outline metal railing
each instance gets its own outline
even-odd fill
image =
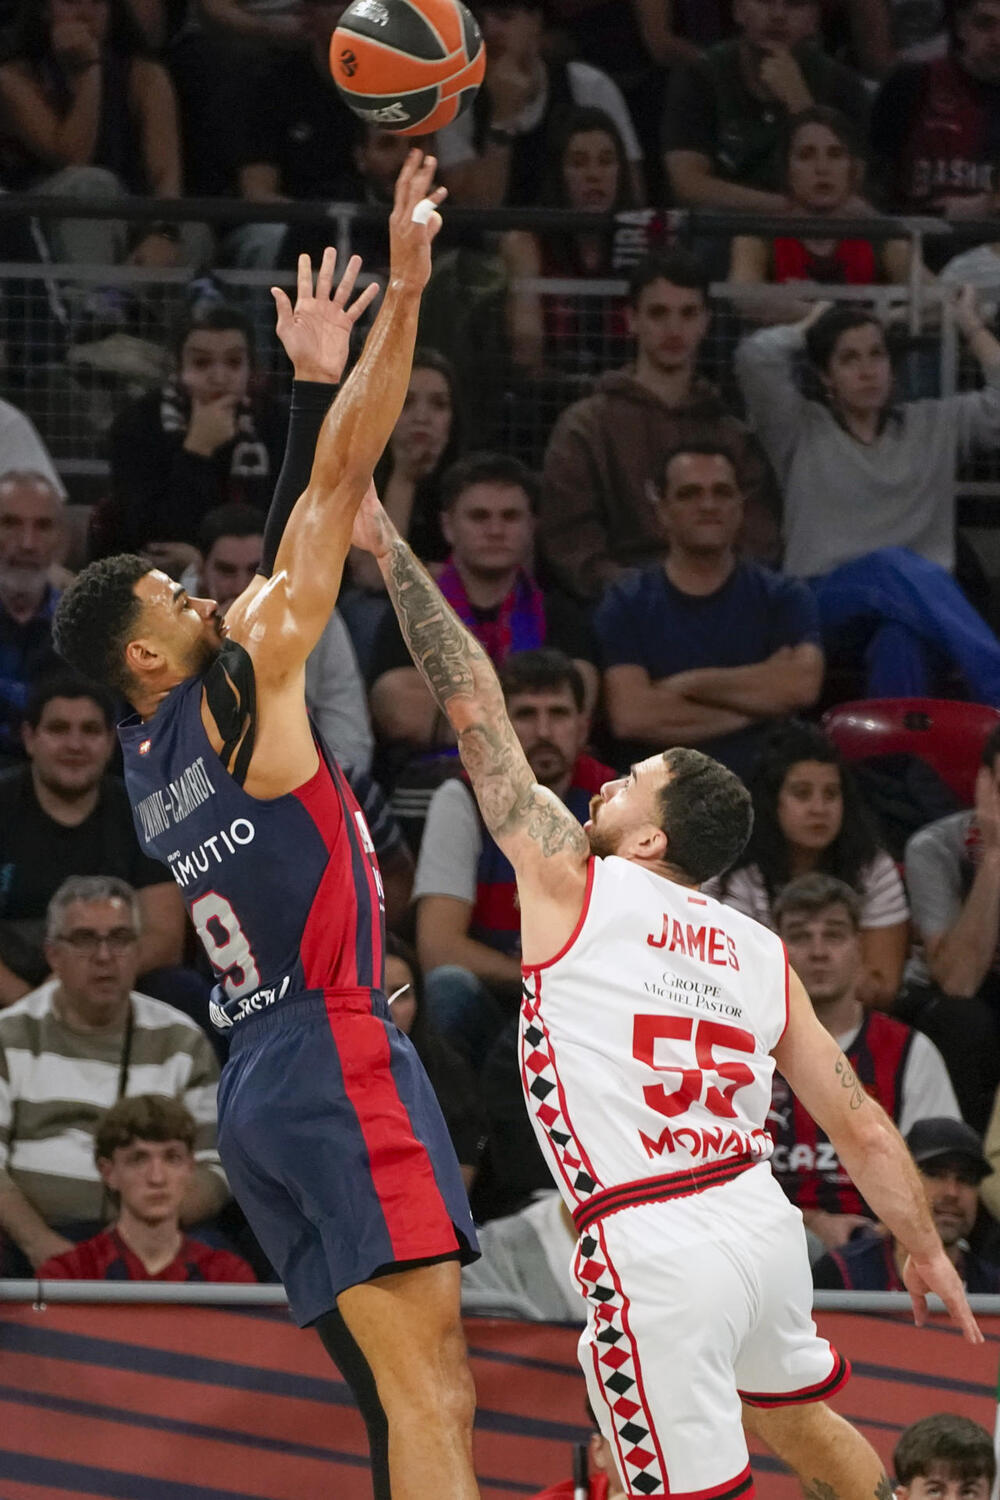
[[[697,246],[736,232],[763,235],[815,233],[815,221],[672,211],[626,213],[613,220],[547,210],[449,211],[423,313],[421,338],[451,356],[457,367],[469,443],[499,447],[539,464],[551,426],[564,406],[590,391],[602,373],[626,363],[631,350],[623,310],[627,272],[650,245],[681,241]],[[290,371],[273,334],[272,284],[292,286],[291,272],[268,270],[147,270],[130,265],[88,266],[50,262],[0,264],[0,394],[31,415],[64,475],[101,484],[107,475],[107,436],[117,412],[138,396],[159,387],[169,366],[172,337],[185,308],[200,297],[221,297],[243,308],[257,331],[261,383],[279,397],[286,392]],[[907,285],[863,287],[796,286],[797,296],[861,300],[897,325],[907,344],[901,364],[901,395],[944,395],[976,384],[976,366],[962,355],[948,296],[919,275],[920,252],[931,239],[959,248],[984,239],[1000,240],[1000,222],[953,226],[934,219],[838,219],[837,234],[878,240],[908,238],[914,247],[913,272]],[[356,204],[248,203],[231,200],[92,200],[0,195],[0,219],[28,214],[42,220],[65,216],[209,223],[220,232],[249,222],[328,227],[342,257],[349,255],[357,230],[384,221],[384,212]],[[613,275],[605,279],[544,278],[508,285],[495,251],[501,231],[516,227],[551,233],[598,227],[610,233]],[[740,311],[749,296],[759,304],[764,288],[738,288],[723,281],[713,286],[716,313],[703,351],[705,372],[738,408],[730,367],[735,344],[755,324]],[[535,298],[544,341],[541,359],[530,369],[519,363],[506,326],[509,301],[516,293]],[[1000,451],[976,461],[960,479],[964,493],[1000,494]]]

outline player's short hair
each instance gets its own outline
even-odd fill
[[[572,660],[562,651],[551,648],[516,651],[506,659],[499,674],[505,700],[522,693],[534,693],[569,688],[578,712],[582,712],[585,701],[585,689],[582,676]]]
[[[980,1424],[966,1417],[950,1413],[937,1413],[919,1420],[904,1430],[896,1446],[893,1457],[893,1467],[897,1483],[906,1486],[919,1477],[926,1477],[934,1466],[946,1465],[950,1476],[966,1482],[985,1477],[992,1485],[996,1472],[996,1460],[992,1438]]]
[[[643,292],[657,281],[663,280],[674,286],[699,291],[707,307],[709,299],[709,276],[702,263],[692,252],[681,248],[675,248],[663,252],[647,256],[638,262],[629,276],[628,289],[628,301],[633,310],[637,308]]]
[[[537,513],[541,496],[541,486],[537,475],[516,457],[493,452],[476,452],[454,463],[443,476],[441,491],[441,510],[450,511],[466,491],[477,484],[496,484],[521,488],[527,496],[531,512]]]
[[[52,633],[56,651],[75,670],[94,679],[102,685],[127,694],[132,683],[124,658],[125,647],[143,607],[134,590],[135,584],[153,568],[150,560],[134,554],[119,554],[89,563],[71,582],[59,600],[53,620]]]
[[[245,538],[256,535],[264,536],[265,518],[262,512],[255,507],[243,501],[231,501],[206,511],[202,519],[198,533],[198,548],[206,558],[215,543],[223,537]]]
[[[102,1116],[97,1125],[94,1148],[95,1160],[111,1160],[116,1149],[127,1147],[137,1140],[154,1142],[181,1141],[193,1154],[196,1137],[196,1121],[180,1099],[156,1095],[140,1095],[121,1099]]]
[[[115,702],[113,696],[102,686],[74,672],[62,671],[48,675],[37,683],[30,692],[25,709],[24,720],[32,729],[37,729],[48,704],[56,698],[63,698],[69,700],[87,699],[93,702],[103,716],[106,728],[111,729],[115,721]]]
[[[820,872],[810,872],[789,882],[774,901],[772,911],[775,927],[779,932],[784,918],[793,915],[814,916],[832,906],[841,906],[846,909],[855,932],[860,931],[862,908],[861,898],[851,886],[836,877]]]
[[[728,868],[744,848],[752,830],[753,812],[750,793],[734,772],[703,753],[688,747],[674,747],[663,752],[663,763],[669,774],[658,795],[661,826],[668,836],[667,862],[688,879],[700,885]]]

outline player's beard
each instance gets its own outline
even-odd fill
[[[589,808],[590,818],[590,827],[586,830],[592,854],[600,858],[611,856],[617,852],[619,837],[613,829],[599,828],[598,823],[601,808],[605,805],[602,797],[592,797]]]

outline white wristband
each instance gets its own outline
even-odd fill
[[[427,224],[430,220],[432,215],[436,212],[436,206],[432,200],[428,198],[422,198],[412,211],[411,221],[415,223]]]

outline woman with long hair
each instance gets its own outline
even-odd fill
[[[861,937],[864,968],[859,994],[865,1005],[889,1009],[898,991],[909,942],[909,914],[902,880],[890,856],[882,847],[851,773],[826,735],[816,726],[792,723],[775,732],[762,754],[750,782],[754,805],[754,830],[737,865],[706,887],[710,894],[772,928],[772,908],[777,895],[790,880],[814,870],[837,877],[857,891],[862,900]]]
[[[456,377],[449,359],[431,347],[419,347],[415,352],[403,409],[373,477],[385,508],[399,532],[432,571],[446,560],[449,550],[441,528],[441,478],[462,450],[462,433]],[[350,586],[339,602],[363,669],[367,669],[378,628],[389,607],[383,578],[371,555],[352,548],[349,561]]]
[[[791,291],[794,284],[848,285],[905,284],[909,281],[912,246],[909,239],[879,241],[839,235],[837,220],[847,215],[859,217],[872,211],[860,196],[865,174],[863,147],[856,126],[841,111],[825,106],[814,106],[790,118],[786,135],[784,163],[788,213],[816,219],[815,233],[805,237],[782,235],[770,238],[739,234],[732,242],[729,280],[742,285],[788,285],[788,296],[762,302],[758,313],[741,301],[739,306],[758,321],[787,322],[804,317],[810,306]],[[933,275],[924,269],[924,279],[933,281]]]
[[[602,369],[613,357],[609,342],[627,336],[624,298],[570,297],[522,290],[519,283],[535,277],[585,279],[612,276],[614,233],[611,227],[594,231],[511,231],[503,236],[500,253],[509,277],[507,325],[515,365],[532,373],[572,361],[578,370],[581,357]],[[602,109],[572,106],[558,119],[540,201],[544,206],[598,214],[616,214],[636,206],[624,144],[614,122]]]

